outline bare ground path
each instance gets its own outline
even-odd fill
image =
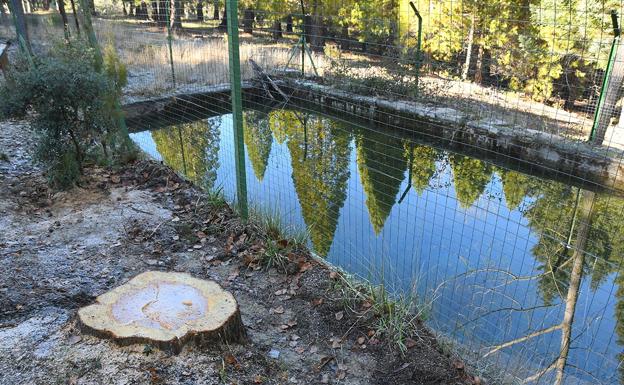
[[[117,171],[93,167],[81,185],[68,192],[53,192],[47,188],[44,177],[31,161],[32,135],[26,122],[0,121],[0,152],[6,155],[0,162],[0,319],[0,384],[305,384],[330,383],[353,384],[457,384],[474,383],[457,362],[443,352],[424,327],[405,357],[372,330],[372,319],[364,303],[346,309],[337,289],[340,281],[327,268],[308,257],[303,250],[289,256],[291,260],[284,271],[261,267],[257,260],[266,248],[252,226],[242,224],[228,207],[206,204],[206,197],[165,167],[150,161],[141,161]],[[92,302],[96,296],[147,270],[178,271],[217,281],[237,297],[250,338],[248,344],[215,346],[209,349],[187,346],[177,356],[141,344],[125,347],[81,333],[76,322],[76,308]]]

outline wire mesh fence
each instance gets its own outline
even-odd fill
[[[237,128],[232,113],[228,21],[222,1],[95,2],[94,30],[103,49],[115,50],[129,72],[123,98],[132,139],[153,158],[164,162],[207,190],[220,190],[232,201],[248,200],[252,212],[277,219],[294,232],[306,232],[311,250],[352,274],[413,298],[429,325],[496,383],[610,384],[624,382],[620,366],[624,344],[623,277],[624,235],[621,162],[624,132],[620,122],[624,52],[619,37],[620,1],[537,0],[517,1],[420,0],[416,1],[240,1],[238,29],[243,98],[244,174],[235,162]],[[63,39],[81,34],[67,3],[67,16],[60,16],[57,3],[24,2],[29,37],[34,51],[45,52]],[[1,36],[16,38],[10,10],[3,4]],[[241,174],[247,183],[245,195],[239,191]]]

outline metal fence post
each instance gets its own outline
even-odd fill
[[[239,45],[238,20],[238,0],[226,0],[227,22],[229,61],[230,80],[232,100],[232,116],[234,135],[236,177],[237,191],[237,201],[240,214],[243,219],[248,219],[248,207],[245,162],[242,103],[241,76]]]
[[[616,11],[611,11],[611,15],[613,27],[614,35],[602,84],[600,94],[594,113],[594,118],[592,128],[590,134],[589,141],[597,145],[602,145],[609,124],[612,111],[604,111],[609,108],[613,109],[617,101],[618,92],[624,75],[620,67],[615,75],[613,70],[617,54],[620,47],[621,30],[620,30]]]
[[[416,94],[418,95],[419,82],[421,63],[421,56],[422,34],[422,17],[416,7],[411,0],[409,4],[416,16],[418,20],[417,44],[417,48],[416,75],[415,81],[416,85]]]

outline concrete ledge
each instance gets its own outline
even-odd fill
[[[620,163],[624,157],[624,152],[600,147],[531,129],[515,128],[499,120],[487,120],[471,121],[468,115],[454,108],[430,106],[415,102],[390,100],[353,94],[307,80],[283,79],[276,81],[290,97],[289,106],[306,111],[325,113],[348,124],[358,124],[393,135],[400,139],[408,139],[484,160],[508,168],[518,170],[537,177],[552,179],[594,191],[606,191],[624,194],[624,165]],[[232,112],[229,84],[206,87],[195,93],[179,94],[127,104],[123,107],[129,128],[131,132],[161,128],[176,123],[191,122]],[[244,106],[269,111],[271,107],[271,102],[262,89],[246,81],[243,85]]]
[[[621,162],[624,155],[622,151],[602,147],[527,128],[515,128],[503,121],[497,120],[487,120],[471,121],[468,115],[454,108],[430,106],[420,103],[408,101],[396,101],[375,97],[356,95],[308,80],[288,79],[280,79],[280,86],[285,88],[286,93],[294,95],[289,103],[308,108],[315,108],[339,115],[341,119],[345,119],[345,112],[352,117],[369,122],[374,128],[396,132],[403,136],[415,137],[455,151],[467,153],[478,158],[507,158],[507,162],[515,162],[522,163],[524,167],[541,169],[541,176],[556,179],[577,179],[576,184],[593,184],[602,189],[624,192],[624,166]]]

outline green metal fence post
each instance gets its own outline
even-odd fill
[[[416,94],[418,94],[419,84],[419,78],[421,63],[421,55],[422,33],[422,18],[414,3],[410,1],[410,5],[418,19],[417,47],[416,74],[416,81],[415,79],[416,87]]]
[[[237,185],[237,201],[240,214],[243,219],[248,219],[248,213],[247,190],[245,164],[244,141],[242,104],[241,75],[239,45],[238,20],[238,0],[226,0],[227,22],[229,61],[230,78],[232,101],[232,107],[235,153],[236,181]]]
[[[601,124],[603,111],[602,110],[604,106],[613,67],[618,46],[620,39],[621,32],[618,24],[618,20],[616,11],[611,11],[611,15],[614,33],[614,37],[612,43],[605,72],[599,98],[594,113],[594,117],[592,127],[589,138],[590,143],[591,142],[599,141],[601,145],[604,137],[604,132],[599,132],[599,130],[605,131],[605,127],[599,127]]]

